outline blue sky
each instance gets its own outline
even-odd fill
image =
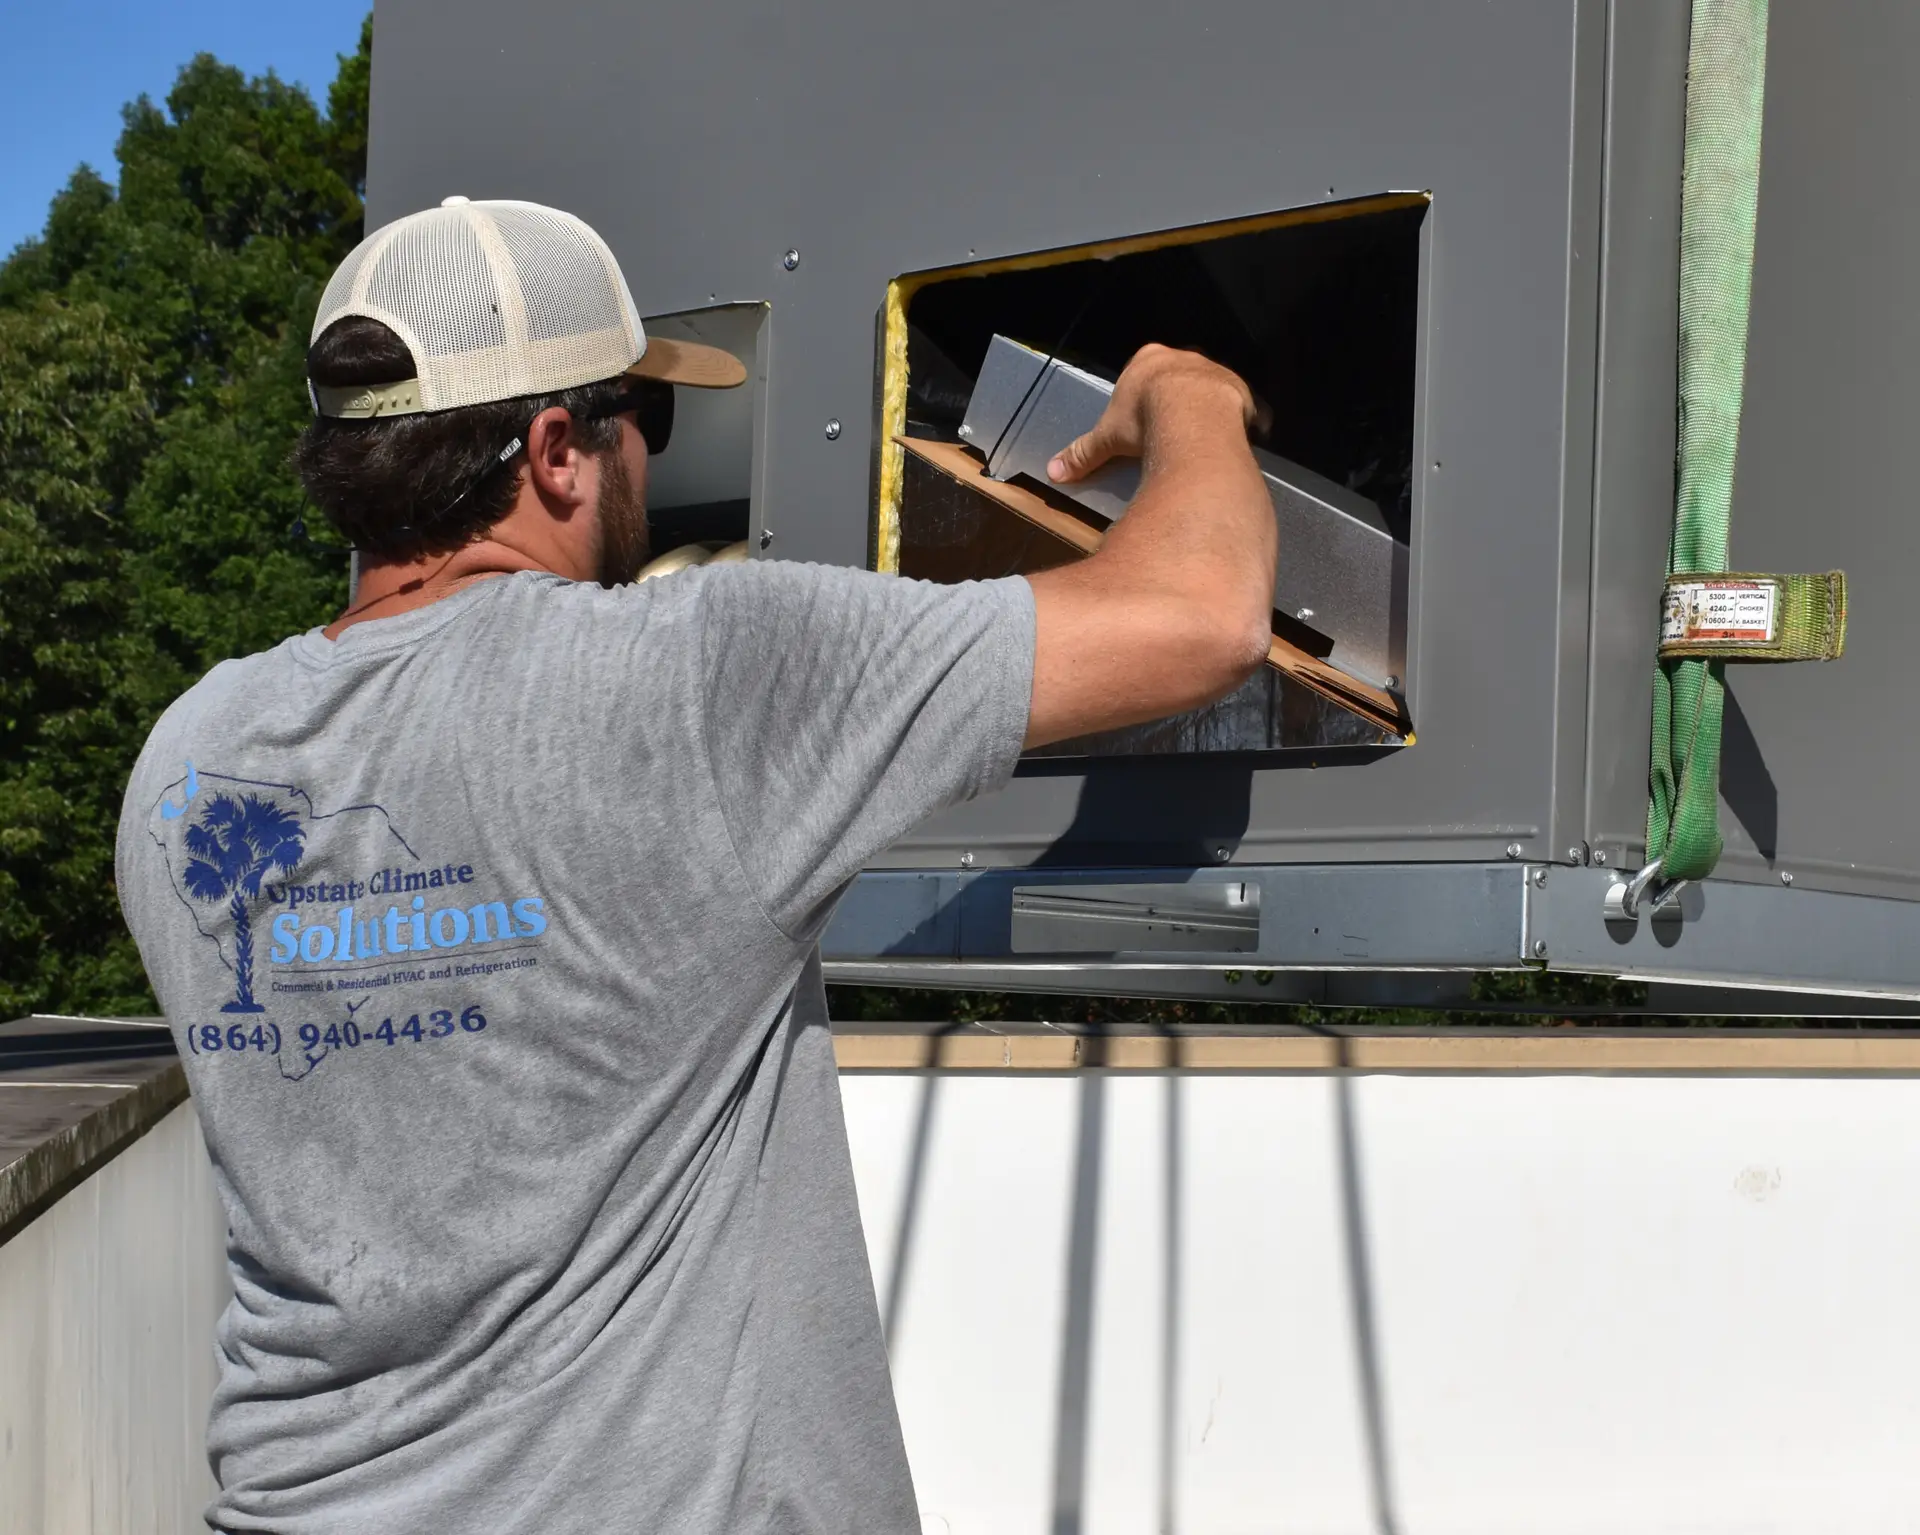
[[[83,161],[112,181],[118,178],[112,150],[120,132],[120,107],[144,93],[162,102],[180,67],[202,50],[257,76],[272,68],[281,78],[303,83],[322,105],[336,69],[336,55],[352,50],[371,0],[44,0],[0,0],[0,54],[5,60],[5,86],[0,91],[0,258],[42,229],[49,202]]]

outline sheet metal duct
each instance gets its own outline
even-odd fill
[[[1255,449],[1278,520],[1280,551],[1274,591],[1274,609],[1332,641],[1329,663],[1376,686],[1397,688],[1403,669],[1404,640],[1394,630],[1395,590],[1405,579],[1407,547],[1393,537],[1375,503],[1303,467]],[[1113,383],[998,334],[994,336],[959,433],[987,458],[988,473],[1001,482],[1021,475],[1045,486],[1050,456],[1095,424],[1111,396]],[[1107,465],[1083,482],[1055,488],[1107,522],[1118,521],[1139,487],[1139,465],[1126,460]]]

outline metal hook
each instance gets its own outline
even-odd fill
[[[1617,879],[1609,888],[1604,899],[1604,919],[1637,922],[1643,897],[1647,899],[1648,910],[1655,913],[1673,899],[1688,882],[1684,879],[1663,881],[1659,877],[1664,859],[1654,858],[1630,877]]]

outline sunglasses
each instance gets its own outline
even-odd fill
[[[675,411],[674,389],[671,384],[649,379],[639,379],[602,407],[590,413],[590,418],[597,419],[633,412],[650,455],[657,456],[665,452],[670,441]]]

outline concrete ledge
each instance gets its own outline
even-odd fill
[[[160,1021],[32,1017],[0,1025],[0,1245],[6,1241],[155,1126],[188,1097],[187,1083],[164,1025]]]
[[[1920,1076],[1920,1033],[1536,1031],[1516,1032],[1312,1031],[1281,1028],[1200,1028],[1160,1031],[1134,1026],[1103,1028],[1034,1023],[964,1025],[853,1024],[835,1026],[835,1054],[842,1071],[941,1070],[1067,1072],[1085,1069],[1163,1071],[1563,1074],[1799,1076],[1804,1075]]]

